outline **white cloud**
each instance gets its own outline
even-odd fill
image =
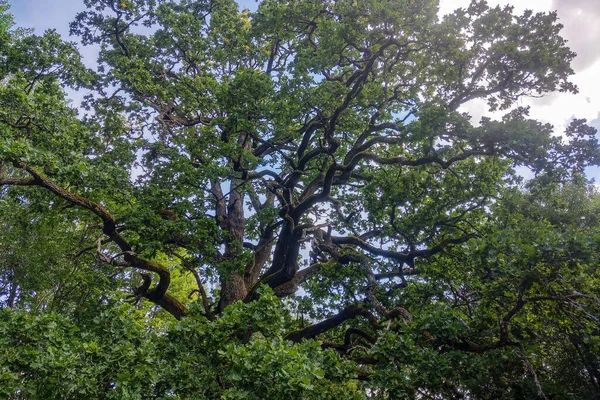
[[[563,35],[569,42],[570,46],[578,55],[573,64],[576,71],[582,71],[591,66],[596,60],[600,59],[600,0],[553,0],[552,4],[552,8],[557,10],[561,22],[564,26]]]
[[[562,132],[571,118],[585,118],[589,120],[600,118],[600,54],[600,0],[530,0],[526,2],[514,0],[489,0],[488,3],[493,6],[511,3],[515,6],[515,12],[520,13],[526,9],[546,12],[556,10],[560,21],[565,26],[561,34],[569,41],[569,45],[578,55],[573,64],[576,73],[571,79],[579,88],[579,94],[575,95],[568,93],[553,93],[539,99],[530,98],[521,100],[521,105],[531,105],[531,117],[553,124],[557,133]],[[480,101],[473,101],[463,106],[463,110],[468,112],[474,117],[473,121],[478,121],[483,114],[494,118],[487,110],[486,102]],[[440,15],[447,14],[460,7],[467,7],[471,0],[440,0]],[[595,120],[596,126],[600,129],[600,120]]]
[[[581,72],[575,74],[572,80],[579,88],[580,92],[576,95],[561,93],[551,95],[553,102],[548,102],[536,100],[527,100],[532,107],[532,111],[536,113],[535,117],[554,124],[558,128],[561,122],[563,123],[572,117],[583,118],[590,120],[594,119],[600,111],[600,81],[598,77],[600,74],[600,59]]]

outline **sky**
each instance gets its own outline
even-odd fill
[[[556,132],[562,132],[572,118],[586,118],[589,124],[600,130],[600,0],[503,0],[488,0],[489,5],[502,5],[511,4],[515,6],[515,11],[519,13],[528,8],[537,11],[557,11],[561,23],[564,27],[561,35],[568,40],[568,45],[578,54],[573,63],[575,74],[571,79],[579,88],[579,94],[554,93],[537,99],[523,99],[521,105],[531,107],[531,117],[554,125]],[[34,28],[36,34],[41,34],[47,29],[55,29],[68,40],[69,22],[73,20],[77,12],[82,11],[84,7],[82,0],[8,0],[17,25],[23,27]],[[472,101],[460,110],[470,112],[475,122],[483,115],[494,117],[488,113],[486,104],[482,101]],[[457,8],[467,6],[471,0],[440,0],[440,15],[446,14]],[[95,57],[95,50],[83,48],[82,53],[87,62],[92,64]],[[600,167],[588,170],[588,175],[595,178],[597,185],[600,181]],[[252,9],[256,8],[256,0],[240,0],[239,5]]]

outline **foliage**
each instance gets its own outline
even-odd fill
[[[171,324],[164,329],[147,329],[144,319],[124,305],[109,304],[100,308],[92,317],[75,324],[73,320],[57,314],[36,314],[15,310],[0,310],[3,353],[0,357],[2,368],[0,374],[1,392],[4,398],[46,398],[87,399],[91,398],[146,399],[172,398],[176,392],[178,398],[271,399],[302,398],[359,398],[356,384],[352,384],[350,363],[341,360],[331,351],[321,351],[319,344],[313,341],[291,345],[282,338],[283,327],[280,301],[271,293],[266,292],[259,301],[249,304],[236,303],[216,321],[209,321],[199,315],[191,316],[181,323]],[[247,331],[252,337],[243,337]]]
[[[87,7],[70,26],[83,45],[97,45],[100,54],[93,70],[83,65],[77,47],[50,31],[40,36],[13,27],[5,3],[0,3],[0,299],[0,392],[7,398],[194,398],[253,399],[308,398],[586,399],[600,396],[599,196],[584,176],[585,167],[598,164],[600,154],[595,130],[574,119],[563,134],[531,118],[518,100],[558,90],[576,93],[570,63],[575,55],[565,45],[555,13],[515,15],[511,7],[491,7],[481,0],[440,19],[432,0],[317,0],[261,1],[255,11],[241,10],[233,0],[83,0]],[[483,99],[503,117],[475,121],[459,107],[473,99]],[[69,102],[66,89],[86,91],[79,111]],[[525,184],[514,170],[527,167],[535,177]]]

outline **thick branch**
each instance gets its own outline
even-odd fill
[[[291,280],[274,288],[274,292],[277,296],[282,297],[295,293],[300,284],[301,284],[309,277],[319,272],[325,266],[333,264],[335,261],[332,259],[325,263],[315,263],[304,269],[298,271]]]
[[[36,181],[35,178],[3,178],[1,179],[0,180],[0,185],[25,186],[29,186],[36,185]]]
[[[358,316],[362,316],[368,319],[371,323],[373,325],[377,326],[377,321],[374,315],[366,309],[362,307],[354,305],[352,305],[345,308],[339,313],[325,320],[318,323],[290,333],[286,337],[286,339],[295,342],[299,342],[304,339],[313,339],[318,335],[323,333],[338,326],[347,320],[355,318]]]
[[[42,187],[46,189],[72,204],[90,211],[97,215],[103,222],[103,232],[118,245],[123,252],[125,261],[135,268],[155,273],[159,275],[159,283],[152,289],[146,290],[141,294],[149,300],[163,307],[176,318],[180,318],[186,314],[187,310],[185,306],[177,300],[166,294],[168,288],[170,283],[170,271],[164,266],[155,262],[142,259],[135,255],[127,241],[118,233],[114,217],[105,209],[100,205],[88,199],[66,190],[42,175],[35,169],[23,163],[18,165],[29,173],[33,178],[19,181],[32,182],[27,185],[34,185]],[[6,180],[2,180],[3,184],[11,184]]]
[[[404,253],[378,248],[368,243],[360,237],[353,236],[345,237],[331,237],[332,243],[338,245],[352,245],[357,246],[370,253],[376,255],[381,256],[405,263],[409,263],[417,257],[429,257],[439,253],[444,250],[447,246],[461,244],[466,242],[477,235],[474,234],[470,234],[455,238],[449,238],[441,241],[440,243],[429,249],[419,250],[415,250]]]
[[[443,160],[436,154],[428,157],[424,157],[416,159],[408,159],[404,157],[391,157],[389,158],[381,157],[375,154],[364,152],[358,153],[347,162],[344,166],[340,167],[340,170],[347,171],[352,171],[358,164],[362,160],[370,160],[382,165],[418,166],[430,164],[437,164],[444,169],[448,169],[453,164],[459,161],[465,160],[471,157],[484,155],[487,156],[491,156],[498,155],[498,152],[491,149],[486,149],[483,148],[479,149],[468,150],[447,160]]]

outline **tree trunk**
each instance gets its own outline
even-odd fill
[[[225,250],[224,259],[236,266],[236,258],[242,246],[244,238],[245,221],[244,210],[244,193],[242,188],[243,182],[240,178],[232,178],[229,199],[226,212],[226,222],[225,226],[229,236],[225,240]],[[218,307],[218,312],[222,312],[227,306],[239,300],[243,300],[247,294],[247,290],[243,276],[242,267],[225,273],[221,277],[221,292]]]

